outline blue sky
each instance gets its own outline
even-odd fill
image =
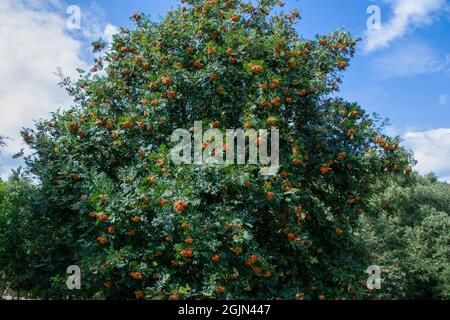
[[[402,136],[406,145],[414,151],[419,162],[416,169],[423,173],[434,171],[444,180],[450,181],[450,4],[448,0],[287,0],[284,10],[299,9],[303,17],[296,28],[305,37],[312,37],[316,34],[325,34],[340,28],[350,31],[354,36],[362,38],[358,52],[344,76],[344,81],[340,95],[350,100],[357,101],[367,110],[390,119],[389,133]],[[20,148],[17,133],[22,126],[32,125],[32,119],[46,116],[49,112],[70,103],[69,98],[54,85],[57,81],[52,73],[59,66],[70,76],[76,67],[86,67],[91,64],[92,57],[87,54],[88,44],[99,35],[110,37],[117,26],[134,27],[129,18],[136,11],[146,12],[155,20],[180,2],[173,0],[73,0],[69,2],[62,0],[2,0],[0,6],[0,47],[11,46],[12,53],[0,53],[0,59],[10,64],[0,63],[0,111],[2,115],[11,114],[11,119],[0,117],[0,135],[7,135],[15,140],[9,140],[9,146],[0,158],[0,170],[3,177],[17,162],[10,156]],[[69,5],[78,5],[81,10],[81,30],[67,30],[65,23],[68,16],[65,11]],[[381,24],[379,29],[368,31],[367,22],[369,15],[366,9],[371,5],[377,5],[380,9]],[[32,52],[28,56],[22,54],[24,47]],[[49,70],[46,74],[39,66],[44,66]],[[22,83],[22,89],[17,88]]]

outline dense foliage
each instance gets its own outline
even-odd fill
[[[423,178],[415,175],[411,178],[403,179],[391,179],[384,182],[383,191],[373,196],[368,214],[364,215],[355,231],[360,242],[359,247],[369,256],[366,260],[372,264],[381,266],[382,285],[380,290],[372,291],[370,298],[396,299],[449,299],[450,279],[449,275],[450,215],[450,185],[438,182],[433,175]],[[0,271],[0,294],[8,286],[23,294],[31,294],[40,297],[68,297],[70,292],[48,287],[58,270],[41,272],[37,271],[43,267],[36,263],[32,269],[25,264],[36,259],[28,248],[32,244],[37,234],[41,234],[41,239],[48,238],[47,246],[51,248],[53,238],[51,234],[44,235],[45,229],[36,230],[35,226],[37,221],[25,207],[30,203],[35,202],[36,193],[27,180],[12,178],[0,185]],[[79,293],[72,298],[81,297]]]
[[[29,273],[29,268],[27,264],[29,260],[28,248],[37,232],[35,227],[38,221],[30,220],[30,204],[33,198],[34,189],[28,181],[12,177],[6,182],[0,181],[0,295],[4,294],[6,287],[12,284],[16,289],[29,288],[26,280],[31,280],[33,285],[39,280],[35,278],[31,279],[29,276],[36,277],[35,272]]]
[[[80,71],[80,79],[75,83],[65,78],[63,83],[76,102],[68,111],[54,113],[52,117],[23,132],[24,139],[35,153],[26,159],[29,173],[37,178],[38,185],[28,190],[21,180],[13,182],[2,205],[3,226],[26,226],[27,235],[18,234],[19,243],[12,241],[10,233],[5,232],[1,267],[9,268],[13,262],[26,280],[16,285],[45,297],[176,299],[180,298],[351,299],[368,297],[366,267],[373,263],[357,231],[362,215],[370,211],[377,182],[391,175],[410,174],[410,155],[398,145],[398,140],[382,134],[382,124],[357,105],[334,97],[333,92],[339,89],[340,76],[354,53],[356,42],[348,33],[341,31],[307,40],[299,36],[293,27],[300,13],[270,15],[278,1],[262,0],[256,5],[242,1],[190,0],[166,16],[159,24],[138,13],[132,16],[138,26],[133,30],[122,29],[112,45],[88,72]],[[175,165],[170,161],[171,135],[176,128],[190,129],[195,121],[202,121],[204,127],[261,129],[275,127],[280,130],[280,169],[275,177],[261,176],[257,165]],[[82,270],[82,290],[69,292],[65,286],[66,267],[78,264]],[[101,52],[105,43],[96,41],[93,49]],[[19,260],[8,259],[14,246]],[[20,206],[10,208],[9,202]]]
[[[384,298],[435,299],[450,299],[450,185],[445,183],[439,183],[434,175],[430,175],[424,178],[415,175],[413,179],[393,179],[383,183],[383,191],[375,197],[372,206],[373,215],[366,215],[363,220],[360,231],[363,242],[367,244],[372,256],[373,264],[381,266],[383,271],[382,291],[378,293]]]

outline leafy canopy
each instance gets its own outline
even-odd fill
[[[353,230],[367,207],[373,183],[389,174],[409,173],[410,155],[400,147],[397,139],[382,135],[380,120],[366,114],[360,105],[334,97],[341,81],[340,76],[354,54],[356,42],[347,32],[341,31],[309,40],[302,38],[293,27],[300,16],[297,11],[271,15],[279,1],[262,0],[255,4],[243,1],[190,0],[167,14],[161,22],[152,22],[143,14],[135,13],[136,29],[123,29],[89,72],[82,71],[79,81],[64,79],[63,83],[76,102],[68,111],[54,113],[52,117],[22,134],[36,154],[26,160],[30,170],[41,182],[43,209],[38,221],[57,242],[48,247],[40,240],[36,241],[31,264],[49,279],[53,288],[68,295],[64,288],[65,268],[76,263],[83,269],[83,294],[90,297],[171,299],[184,298],[353,298],[366,296],[364,271],[368,265],[363,252],[356,244]],[[260,176],[256,165],[198,166],[175,166],[169,161],[170,135],[177,128],[191,128],[196,120],[221,130],[229,128],[278,128],[280,132],[280,170],[275,177]],[[105,43],[100,40],[93,44],[96,51],[104,50]]]

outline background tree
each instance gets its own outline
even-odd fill
[[[398,146],[399,140],[382,134],[382,122],[368,115],[356,104],[334,97],[333,92],[339,89],[340,76],[354,53],[356,42],[348,33],[341,31],[307,40],[296,33],[294,25],[299,17],[298,12],[272,14],[279,1],[262,0],[255,4],[243,1],[192,0],[167,14],[160,23],[151,22],[143,13],[132,15],[138,26],[133,30],[122,29],[109,50],[76,83],[66,78],[62,82],[76,102],[68,111],[54,113],[50,119],[38,123],[35,129],[25,130],[22,135],[36,154],[26,159],[29,169],[40,181],[40,209],[33,212],[34,223],[46,230],[33,244],[32,270],[50,281],[38,283],[42,291],[66,296],[64,282],[67,265],[78,264],[83,270],[83,295],[92,297],[169,299],[188,298],[239,298],[334,299],[367,297],[364,272],[369,262],[354,233],[374,191],[373,184],[387,175],[409,173],[410,155]],[[202,121],[204,127],[261,129],[275,127],[280,130],[280,170],[275,177],[260,176],[258,165],[174,166],[169,160],[170,137],[175,128],[191,128],[196,120]],[[102,50],[104,42],[96,41],[93,49]],[[96,72],[104,69],[105,76]]]
[[[31,260],[28,253],[28,249],[34,239],[39,233],[35,226],[38,221],[31,218],[31,209],[30,204],[35,190],[28,180],[13,176],[4,182],[0,181],[0,300],[9,288],[19,293],[23,289],[32,289],[39,280],[35,272],[30,270],[30,264]]]
[[[448,249],[450,245],[450,184],[438,182],[436,176],[432,175],[425,177],[415,176],[410,179],[398,178],[383,182],[383,191],[374,197],[372,205],[373,215],[366,215],[362,221],[361,237],[364,244],[369,244],[373,263],[382,266],[383,278],[381,294],[384,298],[433,299],[450,299],[450,253]]]

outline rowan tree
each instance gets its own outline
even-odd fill
[[[35,242],[33,263],[40,272],[52,279],[51,286],[60,294],[65,294],[66,266],[80,264],[83,274],[82,295],[92,297],[166,299],[193,298],[333,299],[367,297],[365,269],[368,265],[363,250],[356,245],[353,230],[367,206],[374,182],[388,175],[409,173],[410,155],[399,146],[399,140],[382,134],[382,122],[366,113],[358,104],[337,98],[342,73],[348,66],[357,42],[348,32],[341,31],[307,40],[297,33],[295,27],[300,15],[297,11],[273,14],[280,3],[274,0],[262,0],[257,3],[235,0],[190,0],[171,11],[157,24],[142,13],[133,14],[134,30],[120,29],[109,49],[101,39],[93,44],[95,52],[105,50],[89,72],[80,71],[80,80],[64,79],[63,84],[74,98],[74,105],[37,124],[36,128],[23,131],[23,136],[35,153],[27,161],[30,172],[39,178],[43,204],[39,220],[53,237],[53,245],[45,248],[40,240]],[[170,161],[171,135],[176,128],[190,129],[196,121],[202,121],[204,127],[269,129],[276,126],[280,132],[280,168],[275,176],[260,176],[258,165],[175,165]]]

